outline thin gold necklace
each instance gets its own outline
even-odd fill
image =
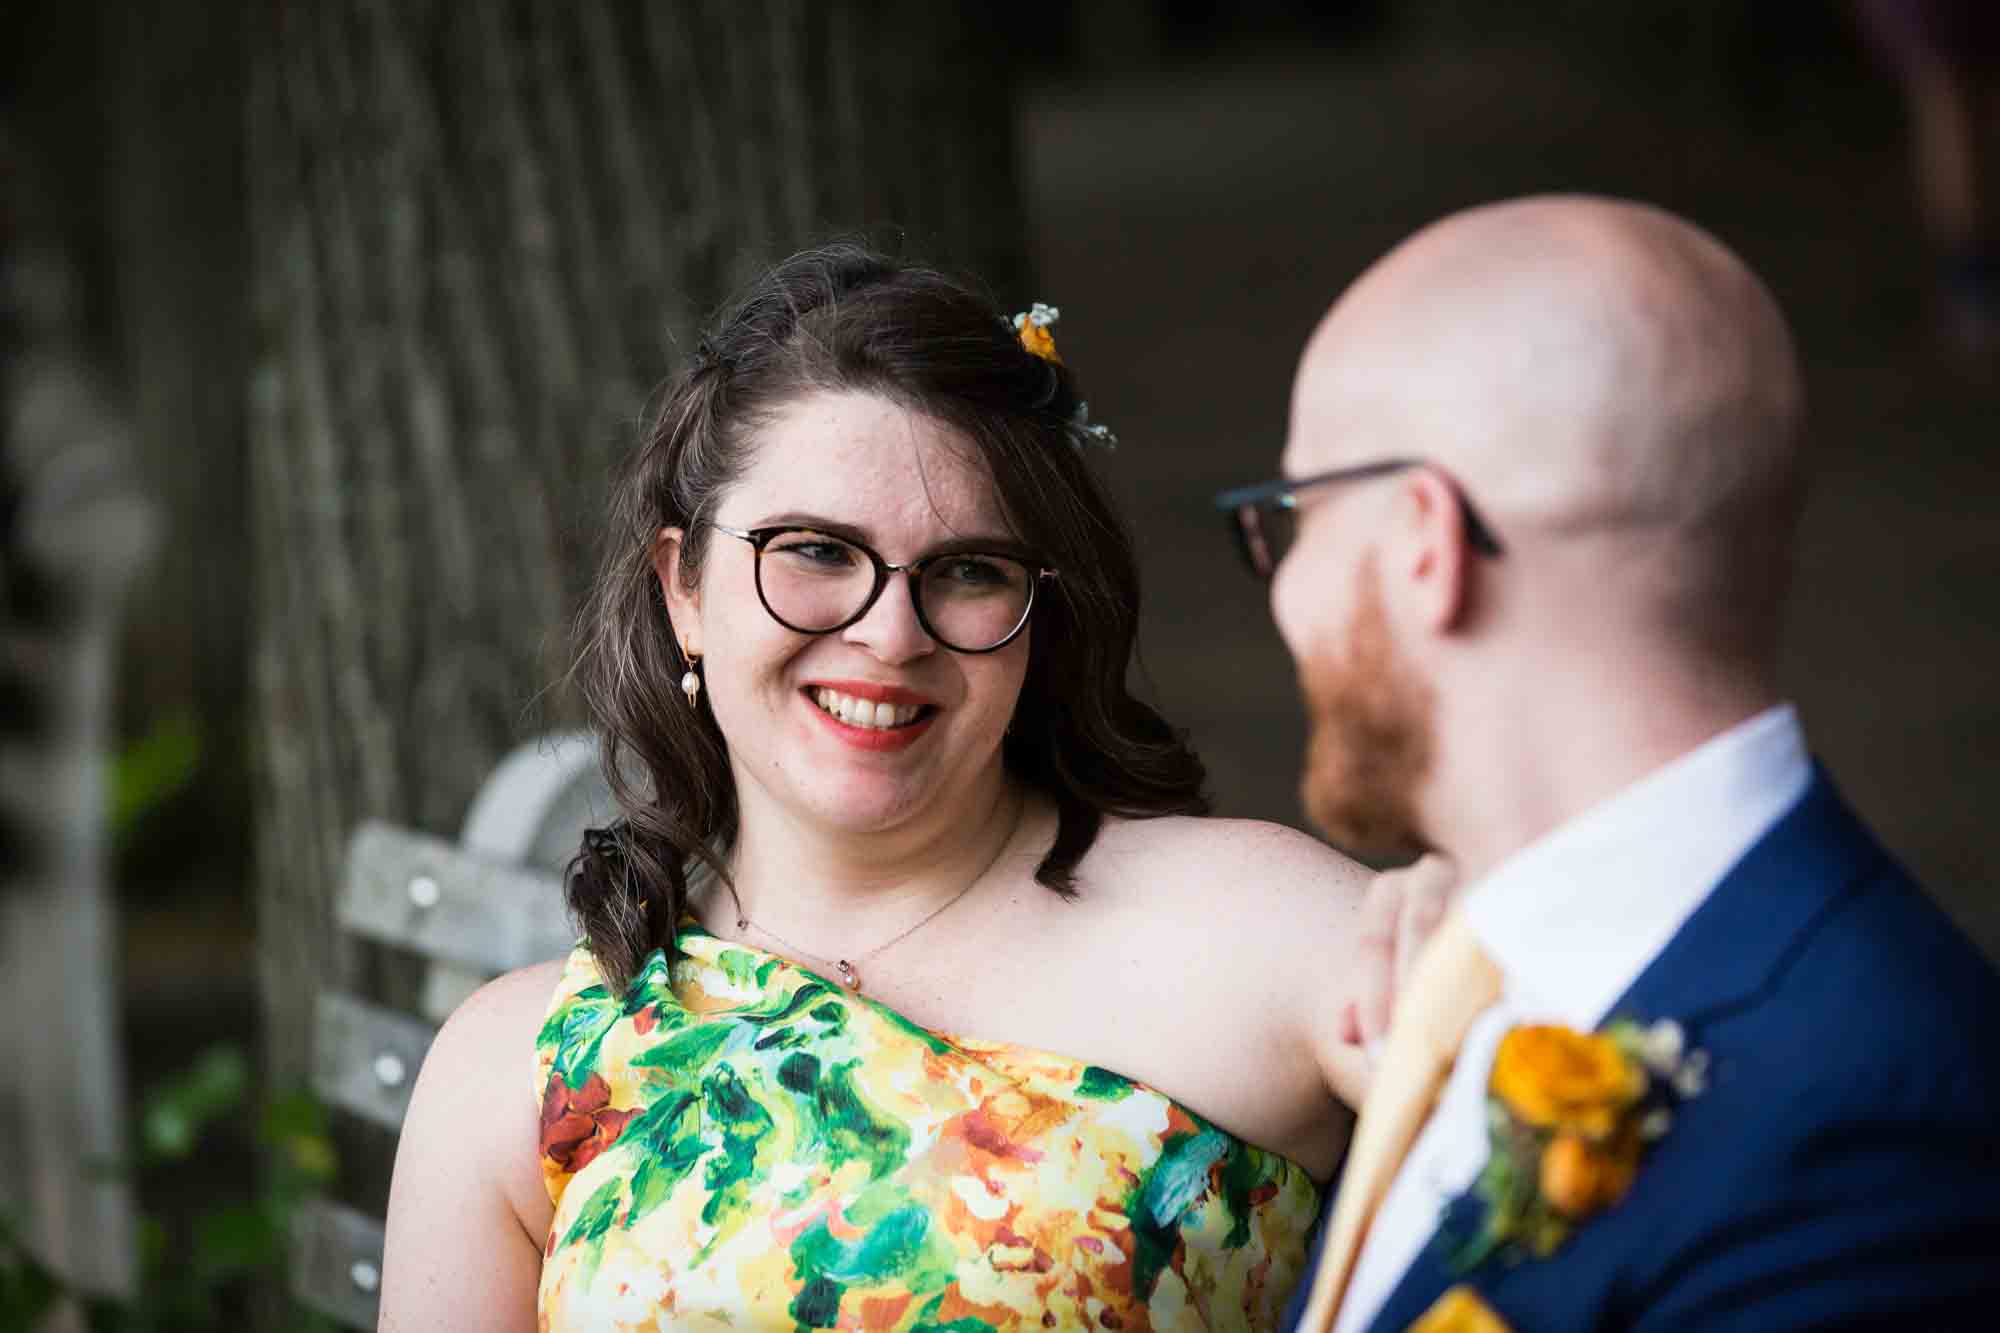
[[[722,881],[736,907],[736,925],[739,932],[753,930],[782,946],[792,954],[823,965],[831,963],[841,983],[855,995],[861,994],[862,982],[857,966],[885,952],[931,922],[970,893],[994,867],[1011,845],[1024,819],[1026,802],[1023,795],[1017,799],[1015,815],[1007,833],[994,853],[964,887],[913,924],[886,941],[854,956],[852,960],[845,958],[830,959],[804,949],[749,918],[733,885],[727,880]]]

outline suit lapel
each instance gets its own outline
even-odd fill
[[[1732,868],[1606,1015],[1649,1022],[1670,1017],[1683,1025],[1698,1046],[1701,1024],[1756,1002],[1815,923],[1885,855],[1840,799],[1824,771],[1817,767],[1807,792]],[[1449,1270],[1439,1235],[1464,1235],[1477,1225],[1482,1204],[1465,1194],[1448,1205],[1439,1229],[1419,1253],[1369,1326],[1373,1333],[1403,1333],[1456,1282],[1472,1283],[1503,1313],[1510,1267],[1492,1260],[1464,1274]]]
[[[1651,1020],[1674,1017],[1694,1033],[1699,1024],[1756,1002],[1811,927],[1886,855],[1841,800],[1824,771],[1816,766],[1812,782],[1799,802],[1732,869],[1607,1014]]]

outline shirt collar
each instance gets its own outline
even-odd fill
[[[1519,1011],[1586,1030],[1595,1028],[1730,869],[1807,790],[1812,771],[1797,713],[1783,703],[1737,725],[1656,770],[1514,854],[1467,891],[1463,910],[1473,930],[1505,974],[1508,1000]]]

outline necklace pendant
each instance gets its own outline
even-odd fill
[[[861,985],[860,979],[854,967],[845,959],[836,960],[836,966],[840,981],[852,992],[858,993]]]

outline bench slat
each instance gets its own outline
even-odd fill
[[[398,1012],[381,1008],[347,995],[329,992],[319,996],[315,1006],[313,1090],[325,1101],[393,1131],[399,1129],[408,1107],[411,1090],[435,1034],[428,1025]]]
[[[291,1283],[294,1296],[305,1306],[348,1327],[371,1329],[376,1326],[383,1255],[383,1225],[353,1209],[321,1199],[304,1201],[294,1218],[291,1239]]]
[[[345,877],[337,908],[340,925],[353,933],[477,970],[496,974],[566,954],[577,939],[564,908],[560,876],[550,871],[500,865],[470,854],[444,840],[370,820],[358,827],[350,843]]]

